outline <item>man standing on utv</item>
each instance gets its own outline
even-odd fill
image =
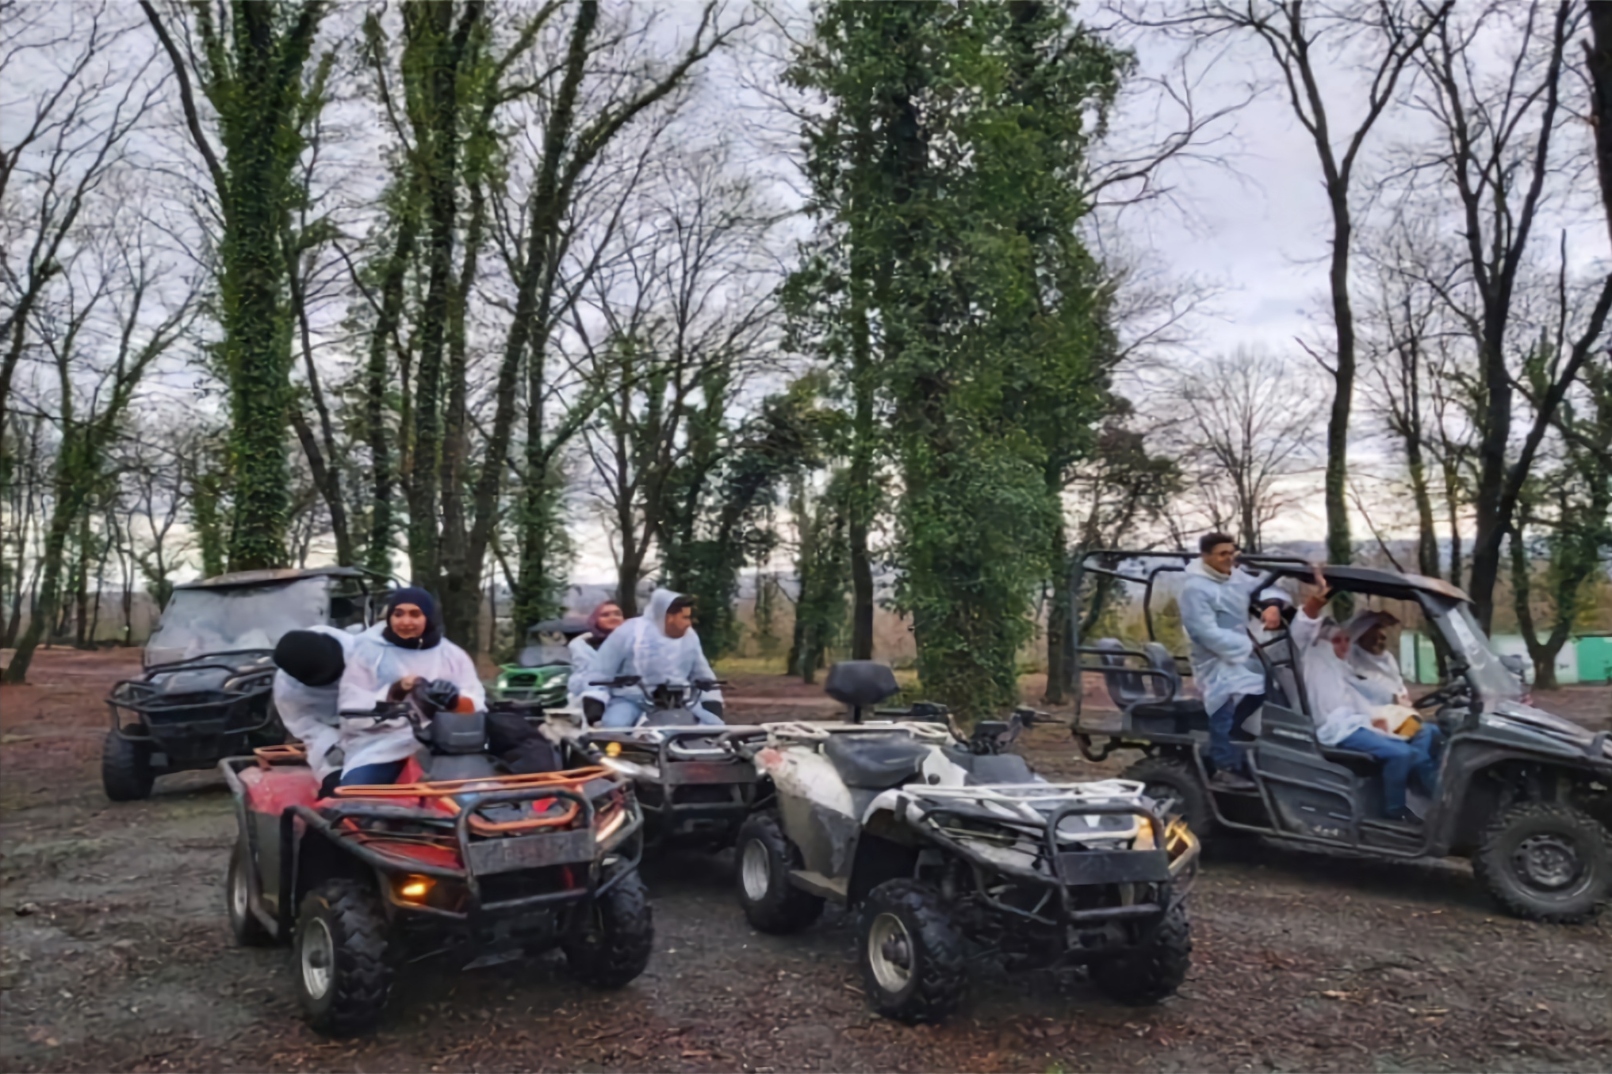
[[[716,677],[703,653],[699,637],[692,624],[692,599],[663,588],[652,594],[647,612],[615,629],[599,649],[588,669],[589,684],[582,698],[586,718],[607,728],[631,728],[649,706],[643,690],[669,683],[688,685],[700,680],[712,680]],[[723,706],[720,691],[714,690],[704,694],[692,712],[697,723],[722,725]],[[624,677],[638,677],[640,685],[613,688],[595,684]]]
[[[1254,655],[1254,646],[1247,629],[1252,595],[1259,578],[1236,568],[1238,549],[1232,536],[1215,531],[1200,538],[1200,557],[1186,565],[1186,581],[1178,600],[1183,626],[1191,643],[1190,658],[1194,679],[1209,714],[1210,736],[1208,760],[1214,771],[1209,784],[1217,789],[1248,790],[1254,786],[1243,773],[1244,755],[1231,741],[1232,730],[1263,704],[1266,686],[1263,669]],[[1274,605],[1265,607],[1261,619],[1268,630],[1280,626],[1280,609]]]

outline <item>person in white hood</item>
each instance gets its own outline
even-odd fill
[[[624,615],[619,603],[608,600],[597,605],[587,618],[588,632],[573,638],[568,646],[571,668],[568,684],[569,704],[573,710],[579,709],[589,684],[590,675],[589,670],[597,653],[613,632],[624,624]]]
[[[598,650],[588,668],[583,704],[586,717],[609,729],[633,727],[650,706],[643,690],[670,683],[687,685],[716,678],[703,652],[699,638],[692,624],[692,600],[668,589],[654,591],[644,614],[617,627]],[[722,725],[722,701],[720,691],[712,688],[692,710],[697,723]],[[636,676],[642,685],[613,687],[598,684],[619,678]]]
[[[330,626],[317,626],[285,633],[274,648],[276,669],[271,692],[276,712],[287,731],[305,745],[308,763],[322,784],[340,772],[342,766],[339,745],[341,736],[338,709],[339,683],[344,671],[346,655],[354,640],[353,636]]]
[[[1320,616],[1331,593],[1320,566],[1315,569],[1316,588],[1291,624],[1293,646],[1299,655],[1306,696],[1321,744],[1369,754],[1383,764],[1384,812],[1389,820],[1412,821],[1405,798],[1410,777],[1414,776],[1425,794],[1435,794],[1438,770],[1435,756],[1441,737],[1435,726],[1425,724],[1409,740],[1396,735],[1374,701],[1360,691],[1358,676],[1345,659],[1351,645],[1350,636],[1333,621]]]
[[[339,703],[342,713],[372,710],[379,701],[399,700],[419,682],[447,681],[457,688],[460,697],[471,702],[474,711],[485,711],[485,693],[470,655],[442,635],[436,602],[428,592],[414,586],[392,591],[387,597],[385,623],[380,632],[367,632],[354,639],[340,684]],[[401,718],[376,723],[371,717],[342,715],[342,746],[345,756],[340,786],[394,783],[406,761],[418,746],[409,723]]]
[[[1242,775],[1244,757],[1231,740],[1232,730],[1263,704],[1266,687],[1263,668],[1254,653],[1254,643],[1249,633],[1250,604],[1260,578],[1235,568],[1238,551],[1235,541],[1225,533],[1210,533],[1200,540],[1200,557],[1186,565],[1186,581],[1177,600],[1183,626],[1191,643],[1190,658],[1195,686],[1203,698],[1210,724],[1208,759],[1215,772],[1210,783],[1224,789],[1251,789],[1253,784]],[[1264,628],[1275,631],[1281,624],[1279,603],[1274,598],[1260,614]]]
[[[1358,689],[1376,705],[1409,705],[1409,695],[1398,663],[1388,651],[1387,627],[1397,625],[1398,619],[1386,611],[1361,611],[1342,627],[1351,642],[1346,661],[1356,673]]]

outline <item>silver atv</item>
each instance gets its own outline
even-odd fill
[[[1084,964],[1097,987],[1125,1004],[1153,1004],[1173,994],[1184,979],[1192,949],[1185,901],[1199,846],[1184,823],[1167,824],[1136,781],[1119,780],[1054,785],[1035,777],[1021,756],[1004,752],[1035,714],[1020,709],[1009,721],[984,721],[965,739],[940,706],[922,705],[901,714],[879,709],[864,723],[862,712],[897,692],[891,669],[871,662],[842,662],[830,670],[826,692],[853,708],[850,723],[772,723],[728,732],[725,742],[753,761],[764,788],[756,797],[767,805],[744,821],[737,838],[737,896],[752,926],[769,933],[793,933],[813,923],[828,900],[856,909],[859,961],[869,1004],[882,1015],[909,1022],[942,1020],[963,1000],[969,958],[995,955],[1016,969],[1064,963]]]

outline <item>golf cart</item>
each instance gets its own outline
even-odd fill
[[[422,745],[393,785],[339,787],[326,799],[300,745],[269,747],[219,763],[235,799],[239,834],[227,878],[227,905],[233,934],[240,945],[291,944],[304,1018],[318,1031],[344,1036],[372,1028],[385,1005],[396,969],[441,954],[464,968],[495,964],[560,946],[575,977],[600,989],[624,987],[646,967],[654,939],[651,912],[638,871],[642,819],[627,781],[600,766],[514,776],[488,754],[486,714],[467,712],[420,684],[401,702],[379,704],[373,712],[342,712],[344,721],[406,720]]]
[[[1120,1002],[1149,1005],[1174,993],[1184,979],[1192,950],[1185,899],[1199,850],[1184,822],[1167,823],[1147,798],[1142,783],[1119,779],[1052,785],[1034,776],[1021,756],[1005,752],[1034,714],[1021,709],[1006,721],[984,721],[962,739],[942,706],[926,705],[900,713],[876,709],[868,722],[862,712],[895,694],[897,685],[889,667],[864,660],[836,663],[826,680],[827,693],[852,708],[851,721],[838,723],[775,723],[729,731],[724,741],[752,762],[763,780],[766,806],[749,817],[738,834],[737,895],[750,924],[767,933],[790,933],[812,924],[828,900],[859,911],[857,946],[865,993],[876,1012],[908,1022],[941,1020],[964,998],[969,956],[999,955],[1015,969],[1063,963],[1083,964],[1098,987]]]
[[[1202,702],[1184,693],[1182,664],[1155,637],[1159,597],[1192,557],[1185,553],[1101,551],[1083,557],[1074,592],[1088,580],[1140,592],[1147,643],[1134,647],[1109,638],[1082,645],[1077,614],[1071,623],[1079,670],[1101,673],[1118,719],[1083,712],[1078,677],[1072,683],[1077,709],[1072,732],[1084,756],[1096,763],[1125,748],[1146,754],[1122,774],[1145,785],[1150,798],[1168,803],[1199,834],[1240,832],[1406,860],[1468,857],[1479,880],[1500,905],[1516,916],[1554,922],[1576,922],[1594,915],[1612,889],[1612,733],[1593,732],[1523,702],[1521,681],[1489,646],[1463,591],[1441,580],[1366,567],[1324,566],[1325,579],[1335,594],[1351,593],[1358,604],[1399,602],[1402,620],[1418,619],[1444,650],[1447,672],[1442,686],[1413,702],[1424,720],[1435,720],[1445,736],[1437,795],[1426,802],[1419,823],[1384,820],[1379,763],[1367,754],[1321,744],[1286,628],[1256,642],[1254,650],[1267,675],[1266,703],[1245,728],[1252,790],[1212,788],[1204,762],[1209,726]],[[1249,556],[1241,564],[1262,574],[1262,584],[1310,581],[1314,568],[1296,559]]]
[[[571,672],[571,659],[568,646],[573,639],[590,631],[584,619],[565,618],[542,621],[529,628],[525,644],[514,662],[501,666],[496,678],[489,687],[489,698],[514,701],[537,701],[546,710],[564,709],[568,701],[568,684]]]
[[[758,778],[753,764],[729,750],[722,739],[730,727],[698,724],[691,711],[703,694],[723,684],[717,680],[664,684],[646,689],[637,677],[629,676],[596,684],[613,688],[639,688],[648,702],[643,716],[633,728],[613,729],[586,726],[578,719],[550,718],[553,736],[567,743],[581,761],[603,765],[632,779],[645,819],[647,844],[654,849],[670,844],[717,849],[731,845],[740,825],[754,808]]]
[[[267,570],[238,572],[177,586],[144,652],[142,676],[115,684],[108,699],[112,725],[103,744],[102,772],[104,791],[113,802],[148,798],[157,775],[213,767],[220,759],[284,741],[285,733],[271,703],[274,646],[285,632],[321,624],[361,631],[379,603],[380,579],[359,569],[332,567],[301,570]]]

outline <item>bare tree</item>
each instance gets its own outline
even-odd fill
[[[1188,11],[1144,22],[1213,39],[1227,34],[1252,38],[1269,54],[1278,86],[1314,146],[1321,169],[1332,224],[1328,276],[1334,340],[1330,362],[1317,357],[1332,379],[1332,399],[1327,425],[1325,492],[1328,555],[1334,563],[1348,563],[1352,554],[1347,503],[1348,447],[1357,362],[1351,267],[1358,210],[1356,184],[1366,142],[1390,106],[1421,44],[1449,13],[1454,0],[1444,0],[1436,5],[1390,0],[1369,4],[1310,4],[1300,0],[1217,2],[1194,4]],[[1365,69],[1364,87],[1328,88],[1329,77],[1359,69]],[[1359,113],[1353,129],[1335,130],[1339,113]]]
[[[1530,267],[1530,244],[1551,200],[1562,201],[1561,186],[1571,183],[1573,145],[1561,145],[1568,116],[1562,102],[1567,45],[1585,17],[1579,7],[1565,0],[1556,6],[1495,4],[1465,18],[1443,20],[1417,51],[1427,90],[1417,95],[1418,108],[1436,124],[1439,139],[1412,176],[1438,183],[1461,213],[1459,272],[1449,277],[1428,276],[1422,281],[1439,295],[1476,345],[1481,408],[1478,412],[1477,478],[1474,493],[1477,529],[1473,550],[1470,589],[1482,623],[1488,628],[1502,552],[1524,487],[1555,413],[1602,339],[1612,301],[1612,275],[1607,276],[1573,331],[1551,355],[1525,396],[1533,412],[1520,444],[1513,449],[1513,425],[1519,394],[1519,361],[1528,349],[1512,346],[1519,292]],[[1479,52],[1502,48],[1504,75],[1490,78]]]
[[[1294,506],[1299,496],[1293,480],[1314,469],[1310,447],[1319,415],[1315,391],[1302,370],[1270,354],[1245,348],[1228,355],[1211,358],[1186,371],[1165,395],[1178,419],[1160,434],[1180,460],[1188,495],[1211,527],[1237,533],[1243,546],[1257,551],[1263,544],[1264,526]]]

